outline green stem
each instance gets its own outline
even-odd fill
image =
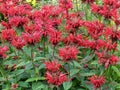
[[[78,11],[79,10],[78,7],[78,1],[76,0],[76,10]]]
[[[69,71],[68,70],[69,77],[70,79],[70,64],[68,62],[68,69]]]
[[[35,67],[33,55],[33,46],[31,46],[31,59],[32,65],[34,69],[35,73],[35,76],[38,77],[39,76],[39,72],[37,71],[37,67]]]
[[[53,46],[53,58],[55,58],[55,54],[54,56],[55,52],[55,46]]]
[[[45,38],[43,36],[43,52],[45,58]]]
[[[4,78],[7,84],[8,80],[8,79],[5,71],[3,67],[3,63],[1,64],[0,65],[0,72]]]

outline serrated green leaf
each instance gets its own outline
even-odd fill
[[[38,78],[32,77],[34,78],[30,78],[25,81],[26,82],[32,82],[40,80],[45,80],[45,78],[43,77],[36,77]]]
[[[90,76],[95,75],[95,72],[92,72],[88,73],[80,73],[81,76]]]
[[[28,83],[26,82],[19,82],[19,84],[18,82],[19,86],[24,87],[28,87]]]
[[[73,61],[74,66],[77,67],[81,67],[81,66],[77,61]]]
[[[64,90],[69,90],[71,88],[72,84],[72,82],[64,82],[63,84]]]
[[[112,66],[113,71],[117,73],[116,74],[120,77],[120,73],[119,69],[115,66]]]
[[[71,69],[70,72],[70,76],[72,76],[76,74],[81,70],[79,69]]]

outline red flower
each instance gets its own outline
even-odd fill
[[[26,43],[22,38],[23,37],[15,37],[12,41],[12,45],[18,49],[20,49],[27,44]]]
[[[8,29],[6,30],[2,30],[2,38],[5,40],[10,41],[15,37],[16,33],[13,29]]]
[[[26,17],[15,16],[9,19],[9,21],[10,25],[13,26],[17,27],[21,25],[27,24],[28,22],[28,18]]]
[[[30,44],[34,44],[40,41],[41,35],[41,33],[36,31],[35,32],[29,33],[27,32],[22,34],[22,36],[27,43]]]
[[[111,38],[113,41],[120,40],[120,31],[113,31],[111,35]]]
[[[95,5],[97,4],[92,4],[91,7],[92,12],[97,13],[102,9],[102,7]]]
[[[60,6],[63,10],[67,10],[73,7],[72,5],[72,1],[70,0],[59,0],[59,8]]]
[[[56,45],[60,42],[61,38],[61,32],[57,31],[54,31],[50,32],[49,36],[50,34],[50,40],[49,41],[54,45]]]
[[[2,21],[1,23],[6,29],[10,29],[11,27],[11,26],[8,22]]]
[[[60,49],[59,52],[59,56],[63,58],[64,61],[68,61],[74,59],[76,59],[76,57],[78,53],[79,52],[77,48],[73,46],[71,47],[72,46],[67,46],[65,47]]]
[[[4,54],[8,51],[8,47],[7,46],[1,47],[0,45],[0,58],[6,58],[6,54]]]
[[[113,55],[106,55],[103,51],[102,53],[98,52],[97,51],[97,55],[99,58],[99,62],[98,60],[99,63],[104,65],[105,68],[108,68],[109,65],[116,65],[117,61],[118,63],[119,58],[117,56]]]
[[[77,17],[71,17],[73,16],[69,17],[69,19],[67,21],[67,26],[65,27],[66,29],[67,30],[72,33],[76,32],[76,30],[79,30],[79,26],[80,27],[82,22],[79,20],[81,19],[76,16]]]
[[[46,62],[45,63],[46,69],[49,71],[54,72],[59,71],[61,66],[58,62],[54,61],[48,61]]]
[[[63,82],[67,81],[67,77],[66,74],[64,74],[60,72],[54,73],[46,72],[46,79],[49,84],[52,84],[58,86],[62,84]]]
[[[92,22],[85,22],[84,25],[86,26],[88,30],[88,34],[90,34],[92,38],[97,39],[103,34],[104,24],[99,22],[100,21],[94,21]]]
[[[11,86],[11,90],[16,90],[18,88],[18,84],[12,84]]]
[[[106,28],[105,27],[104,34],[106,38],[107,38],[112,35],[113,31],[112,28],[108,28],[110,27]]]
[[[89,78],[89,79],[92,84],[93,84],[95,89],[98,88],[100,88],[105,82],[105,78],[102,76],[97,76],[95,75]]]

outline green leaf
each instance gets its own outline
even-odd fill
[[[112,66],[113,71],[117,73],[115,74],[119,75],[117,76],[120,77],[120,71],[119,70],[116,66]]]
[[[45,78],[43,77],[36,77],[38,78],[32,77],[34,78],[30,78],[25,81],[26,82],[32,82],[40,80],[45,80]]]
[[[63,84],[64,90],[69,90],[71,88],[72,84],[72,82],[64,82]]]
[[[79,69],[71,69],[70,72],[70,76],[72,76],[76,74],[81,70]]]
[[[15,71],[14,71],[12,75],[14,76],[19,75],[23,73],[24,73],[25,70],[23,69]]]
[[[120,84],[117,84],[115,87],[115,89],[119,90],[120,88]]]
[[[28,83],[26,82],[19,82],[19,84],[18,82],[19,86],[24,87],[28,87]]]
[[[74,66],[77,67],[81,67],[81,66],[77,61],[73,61]]]
[[[18,67],[25,66],[25,65],[30,63],[30,61],[26,62],[23,61],[19,63],[16,67]]]
[[[35,82],[37,83],[33,83],[32,86],[32,90],[48,90],[48,89],[47,85],[44,84],[40,82]]]
[[[80,73],[81,76],[90,76],[95,75],[95,72],[92,72],[88,73]]]

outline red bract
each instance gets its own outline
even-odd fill
[[[115,42],[110,41],[106,44],[106,48],[105,46],[106,50],[116,50],[117,48],[117,43]]]
[[[72,17],[68,19],[67,22],[67,26],[65,27],[66,29],[67,30],[71,32],[72,33],[76,32],[76,30],[78,30],[81,25],[81,23],[80,18],[76,17]]]
[[[89,78],[91,84],[93,84],[95,89],[98,88],[100,88],[105,82],[105,78],[103,76],[99,76],[95,75]]]
[[[119,58],[114,55],[111,55],[111,56],[98,53],[99,57],[99,63],[103,64],[105,68],[108,68],[109,65],[116,65],[117,61],[118,63]]]
[[[49,61],[45,62],[46,69],[49,71],[54,72],[59,71],[61,66],[61,64],[60,64],[56,61]]]
[[[2,38],[3,40],[12,41],[12,39],[16,36],[16,32],[12,29],[8,29],[6,30],[2,30]]]
[[[77,48],[73,46],[67,46],[65,47],[60,49],[59,52],[59,56],[62,57],[63,61],[69,61],[73,59],[76,59],[78,52],[79,52]]]
[[[11,25],[7,22],[3,21],[0,23],[7,29],[11,29]]]
[[[104,33],[103,33],[106,38],[110,38],[108,37],[111,36],[113,32],[113,29],[108,27],[109,28],[105,28]]]
[[[23,49],[21,48],[26,45],[26,41],[25,43],[24,39],[21,38],[23,37],[16,37],[12,40],[12,44],[15,48],[19,49]]]
[[[34,45],[35,43],[39,42],[41,37],[41,33],[36,31],[31,33],[25,32],[27,33],[22,33],[22,36],[27,43],[30,44]]]
[[[119,17],[118,10],[119,6],[120,8],[120,4],[118,0],[103,0],[104,5],[100,6],[99,6],[95,4],[92,5],[92,11],[103,16],[107,19],[111,19],[114,18],[115,20]]]
[[[72,5],[72,1],[70,0],[59,0],[59,8],[60,6],[63,10],[67,10],[73,7]]]
[[[6,54],[4,54],[8,51],[8,47],[7,46],[1,47],[0,45],[0,58],[6,58]]]
[[[49,35],[50,37],[49,41],[54,45],[56,45],[60,42],[61,38],[61,32],[57,31],[52,31],[52,33],[51,31]]]
[[[15,16],[9,19],[9,24],[12,26],[17,26],[15,27],[21,26],[28,23],[29,19],[26,17]]]
[[[93,49],[94,50],[98,50],[106,48],[106,42],[103,40],[98,40],[94,41],[88,40],[84,40],[83,45],[84,47]]]
[[[120,31],[113,31],[111,36],[110,36],[113,41],[115,41],[120,40]]]
[[[54,73],[46,72],[46,79],[48,83],[54,85],[58,86],[62,84],[63,82],[67,81],[67,78],[66,74],[64,74],[60,72]]]
[[[99,38],[103,33],[104,28],[104,24],[99,22],[100,21],[95,21],[91,22],[86,22],[83,24],[87,27],[88,31],[88,34],[90,34],[92,38],[96,39],[95,40]]]
[[[71,43],[78,44],[80,46],[84,45],[83,44],[83,38],[81,34],[79,34],[76,36],[72,34],[69,34],[69,36],[65,38],[63,38],[63,42],[68,45]]]

